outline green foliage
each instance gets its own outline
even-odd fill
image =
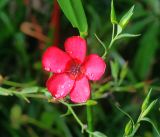
[[[89,135],[93,137],[123,137],[121,136],[130,137],[135,136],[152,137],[156,137],[160,136],[159,129],[160,125],[159,121],[159,104],[158,99],[152,100],[152,98],[158,98],[160,89],[159,70],[159,48],[160,4],[159,0],[125,1],[127,0],[115,1],[111,0],[111,8],[107,1],[71,0],[58,0],[61,8],[64,14],[61,14],[60,31],[60,45],[65,38],[71,35],[76,35],[69,23],[71,23],[73,27],[77,28],[82,38],[87,36],[87,48],[89,53],[97,53],[103,57],[107,64],[107,68],[106,73],[100,81],[91,82],[92,94],[92,99],[83,104],[71,104],[68,99],[59,101],[53,100],[51,95],[45,87],[45,83],[47,76],[43,72],[41,66],[42,47],[46,48],[48,43],[52,43],[52,39],[51,35],[47,35],[51,41],[47,42],[40,41],[25,34],[21,30],[21,24],[26,21],[39,24],[43,34],[52,33],[52,29],[50,23],[53,5],[53,1],[48,0],[38,1],[32,1],[27,7],[22,0],[1,0],[0,3],[0,85],[0,127],[1,137],[38,137],[42,136],[53,137],[84,137]],[[94,131],[89,131],[86,115],[86,107],[92,107]],[[145,93],[152,87],[153,92],[148,92],[147,97]],[[124,13],[125,9],[131,9]],[[139,105],[142,101],[142,106]]]
[[[92,133],[93,137],[108,137],[106,135],[98,131],[96,131]]]
[[[156,131],[159,136],[160,134],[157,128],[154,124],[150,118],[146,117],[147,115],[151,110],[157,102],[157,99],[153,101],[152,100],[151,104],[149,100],[151,95],[151,90],[150,90],[147,96],[143,102],[142,104],[141,111],[141,112],[138,118],[136,123],[134,125],[134,122],[132,122],[132,118],[126,125],[125,130],[124,137],[134,137],[134,136],[139,128],[141,123],[141,121],[146,121],[150,123],[151,123],[151,124]],[[122,112],[126,115],[126,111],[125,114],[122,110]]]
[[[138,49],[138,52],[136,53],[134,67],[134,71],[137,73],[138,70],[138,74],[137,74],[140,79],[144,79],[147,78],[147,77],[149,73],[155,57],[157,49],[159,48],[158,41],[159,29],[158,31],[159,25],[160,24],[157,24],[156,22],[152,24],[145,33],[145,34],[140,41],[140,45]]]
[[[88,26],[87,21],[84,10],[82,4],[81,0],[64,0],[66,1],[62,0],[58,0],[58,2],[65,15],[71,23],[73,27],[78,28],[79,32],[80,32],[81,36],[86,36],[88,32]]]
[[[115,7],[114,9],[114,4],[113,0],[111,2],[111,15],[110,16],[112,25],[113,24],[117,24],[118,23],[116,18]]]
[[[132,6],[128,12],[122,17],[119,23],[119,24],[122,28],[126,27],[126,26],[128,23],[133,14],[134,6]]]

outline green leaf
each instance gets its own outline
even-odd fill
[[[24,94],[37,93],[39,89],[39,87],[28,87],[26,88],[25,88],[20,92]]]
[[[152,101],[145,111],[143,112],[142,113],[141,118],[145,117],[151,110],[155,105],[157,103],[158,99],[157,99],[153,101]]]
[[[113,24],[117,24],[118,23],[116,18],[115,7],[114,9],[114,4],[113,0],[111,2],[111,12],[110,17],[112,25]]]
[[[127,25],[130,19],[133,14],[134,6],[132,6],[128,12],[122,17],[119,23],[119,25],[123,28]]]
[[[160,133],[158,129],[155,125],[153,121],[149,118],[145,117],[146,118],[142,118],[141,121],[145,121],[150,123],[153,127],[157,133],[159,137],[160,135]]]
[[[151,88],[148,94],[143,102],[141,109],[142,112],[144,112],[147,108],[149,104],[151,94],[152,90]]]
[[[133,124],[131,120],[126,124],[125,129],[125,135],[128,135],[132,133],[133,128]]]
[[[82,4],[81,0],[58,0],[58,2],[61,8],[65,15],[71,23],[73,27],[78,28],[79,32],[80,32],[81,36],[86,36],[88,32],[88,26],[87,21],[84,10]]]
[[[92,106],[97,104],[97,101],[93,100],[88,100],[86,103],[87,106]]]
[[[10,96],[14,95],[10,92],[8,92],[10,91],[4,88],[0,87],[0,95],[3,95],[5,96],[12,95]]]
[[[119,85],[122,83],[127,74],[128,70],[127,63],[125,63],[122,67],[122,69],[120,73],[120,76]]]
[[[116,39],[119,39],[132,37],[137,37],[141,35],[139,34],[133,34],[123,33],[125,34],[121,34],[116,37]]]
[[[108,137],[106,135],[98,131],[97,131],[90,133],[94,136],[92,137]]]
[[[121,26],[119,25],[117,25],[117,35],[119,35],[122,31],[123,30]]]
[[[133,68],[135,73],[139,78],[139,79],[144,80],[149,74],[152,67],[153,62],[156,54],[156,52],[159,47],[159,41],[158,43],[159,37],[158,38],[159,32],[159,24],[157,23],[153,23],[147,30],[144,35],[140,42],[140,43],[139,47],[135,56]]]
[[[111,66],[111,72],[113,77],[116,82],[118,78],[119,69],[119,65],[117,61],[112,62],[114,61],[112,61],[110,62]]]

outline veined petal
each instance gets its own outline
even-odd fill
[[[58,99],[63,98],[70,92],[73,87],[74,83],[74,80],[70,79],[68,75],[65,73],[61,73],[63,74],[56,74],[50,77],[47,82],[46,85],[49,91],[54,97]]]
[[[73,88],[70,93],[70,97],[73,102],[77,103],[81,103],[85,102],[89,99],[90,95],[90,88],[88,80],[85,76],[81,79],[80,80],[76,80]]]
[[[42,59],[42,64],[43,68],[47,71],[56,73],[60,73],[64,72],[67,62],[72,58],[68,57],[70,56],[68,55],[60,49],[56,47],[52,46],[53,47],[49,47],[44,53]]]
[[[82,63],[84,61],[86,54],[86,43],[85,39],[84,39],[79,36],[73,36],[71,37],[66,40],[64,45],[65,47],[66,52],[72,57],[72,58],[77,59]]]
[[[85,74],[89,79],[94,81],[95,80],[99,80],[101,78],[105,71],[106,65],[102,58],[95,54],[93,54],[89,55],[88,57],[86,57],[84,65],[85,69],[86,69]]]

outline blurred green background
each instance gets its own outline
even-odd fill
[[[111,95],[103,99],[98,100],[98,104],[94,107],[94,128],[106,134],[110,137],[122,137],[124,131],[124,127],[128,119],[127,117],[114,107],[113,103],[118,102],[123,110],[127,111],[134,119],[139,115],[140,105],[147,93],[147,88],[152,87],[153,89],[152,98],[158,98],[160,94],[160,9],[160,0],[117,0],[115,4],[118,19],[133,5],[135,5],[134,16],[125,30],[127,32],[135,34],[142,34],[139,37],[123,39],[115,43],[107,59],[108,66],[106,72],[105,78],[111,77],[110,60],[117,60],[122,65],[126,62],[128,62],[129,71],[124,82],[126,86],[137,84],[141,85],[135,89],[131,87],[126,90],[118,92],[111,92]],[[63,43],[66,38],[73,35],[78,35],[78,31],[73,28],[62,12],[60,13],[59,27],[58,32],[54,27],[51,20],[55,8],[55,4],[53,0],[0,0],[0,85],[4,88],[12,88],[12,86],[16,86],[15,83],[3,83],[3,79],[20,83],[27,83],[25,84],[19,84],[17,89],[22,89],[28,91],[37,92],[40,88],[45,86],[45,82],[48,76],[41,68],[41,57],[44,50],[54,42],[57,40],[59,44],[58,46],[63,48]],[[64,117],[60,117],[61,114],[65,113],[66,109],[63,105],[50,103],[42,99],[30,99],[30,103],[28,103],[22,99],[15,96],[0,96],[0,136],[3,137],[83,137],[87,135],[81,133],[79,126],[72,116]],[[102,48],[94,35],[95,33],[107,44],[109,44],[111,37],[112,26],[110,22],[110,0],[102,0],[98,1],[94,0],[83,0],[83,3],[89,26],[89,34],[87,39],[88,43],[88,52],[102,55],[103,51],[103,46]],[[143,123],[137,134],[137,137],[158,137],[151,125],[147,123]],[[150,118],[155,122],[156,126],[160,127],[160,110],[158,103],[149,115]],[[85,108],[81,107],[75,110],[81,120],[86,124],[86,112]]]

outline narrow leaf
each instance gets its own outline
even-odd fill
[[[119,25],[123,28],[127,25],[130,19],[133,14],[134,6],[132,6],[128,12],[123,16],[119,23]]]
[[[122,32],[123,28],[119,25],[117,25],[117,35],[118,35]]]
[[[90,133],[94,136],[92,137],[108,137],[106,135],[98,131],[97,131]]]
[[[87,106],[92,106],[97,104],[97,101],[93,100],[88,100],[86,103]]]
[[[113,24],[117,24],[118,23],[116,18],[115,7],[114,9],[114,4],[113,0],[111,2],[111,12],[110,17],[112,25]]]
[[[126,38],[133,37],[137,37],[141,35],[139,34],[133,34],[123,33],[125,34],[121,34],[116,37],[116,39]]]
[[[129,64],[125,63],[122,67],[122,69],[120,73],[120,75],[119,86],[121,84],[126,76],[128,71],[128,67],[126,66]]]
[[[58,0],[58,2],[61,8],[65,15],[68,19],[72,25],[74,27],[78,29],[81,35],[87,35],[88,30],[88,26],[87,21],[84,10],[82,4],[81,0]]]
[[[141,121],[145,121],[150,123],[153,127],[157,133],[159,137],[160,135],[160,133],[158,129],[155,125],[153,121],[150,119],[146,117],[142,119],[141,120]]]
[[[141,117],[143,118],[144,117],[148,114],[155,105],[157,103],[158,99],[155,99],[157,100],[152,101],[145,111],[143,112]]]
[[[148,94],[143,102],[141,109],[142,112],[144,112],[147,108],[149,104],[151,94],[152,90],[151,88]]]
[[[125,135],[129,135],[132,131],[133,129],[133,125],[131,120],[126,124],[125,129]]]
[[[111,66],[111,72],[113,77],[116,82],[118,78],[119,69],[119,66],[117,61],[111,62],[113,61],[110,62]]]

